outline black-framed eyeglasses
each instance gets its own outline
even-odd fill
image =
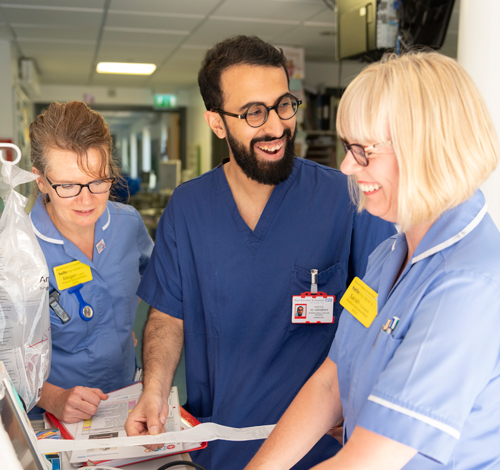
[[[245,119],[249,126],[255,128],[262,126],[267,121],[270,111],[274,109],[277,113],[280,119],[285,120],[289,120],[295,116],[302,101],[290,94],[286,94],[279,98],[273,106],[266,107],[264,104],[254,104],[248,108],[244,114],[237,114],[231,113],[218,109],[214,109],[211,111],[240,119]]]
[[[101,179],[93,181],[87,184],[70,183],[64,184],[53,184],[46,175],[45,176],[51,187],[55,190],[57,195],[62,198],[70,198],[78,196],[81,192],[84,187],[87,187],[91,194],[101,194],[109,192],[111,188],[115,181],[113,177],[109,178]]]
[[[392,144],[392,141],[387,141],[364,147],[359,144],[349,144],[345,139],[341,139],[344,150],[346,155],[350,150],[355,160],[359,165],[364,167],[368,166],[369,162],[368,156],[366,152],[368,152],[378,147],[390,145]]]

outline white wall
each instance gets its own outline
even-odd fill
[[[5,40],[0,40],[0,110],[0,138],[5,139],[14,139],[14,124],[13,87],[18,74],[17,67],[17,59],[14,48],[13,50],[9,41]]]

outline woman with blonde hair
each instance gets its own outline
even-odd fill
[[[139,214],[133,207],[108,200],[113,186],[121,177],[112,155],[113,142],[108,126],[100,114],[90,109],[85,103],[74,101],[62,104],[54,102],[30,126],[32,171],[40,176],[36,181],[39,192],[35,205],[30,215],[34,229],[48,265],[50,276],[50,314],[52,338],[52,358],[50,375],[43,387],[38,405],[65,422],[74,422],[91,417],[108,392],[132,384],[137,369],[132,330],[139,300],[135,293],[152,251],[153,243]],[[39,408],[31,412],[40,412]]]
[[[350,176],[352,193],[359,208],[399,225],[400,233],[380,245],[371,255],[364,279],[355,281],[342,300],[345,308],[328,358],[303,388],[246,470],[291,468],[340,418],[344,417],[344,447],[337,455],[314,469],[454,470],[500,468],[500,400],[500,235],[489,214],[479,186],[497,166],[499,150],[495,129],[482,98],[469,76],[456,61],[436,53],[414,53],[399,57],[391,56],[366,68],[348,87],[338,108],[337,127],[347,153],[340,169]]]

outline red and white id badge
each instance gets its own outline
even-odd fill
[[[335,296],[320,292],[313,294],[310,292],[305,292],[300,295],[294,296],[292,298],[292,323],[304,324],[315,323],[333,323],[334,319],[333,312],[334,308]]]

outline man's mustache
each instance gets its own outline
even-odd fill
[[[289,128],[285,128],[283,134],[279,137],[272,136],[268,135],[257,138],[252,139],[250,146],[252,146],[260,142],[268,142],[272,141],[279,140],[286,136],[286,137],[291,138],[292,136],[291,130]]]

